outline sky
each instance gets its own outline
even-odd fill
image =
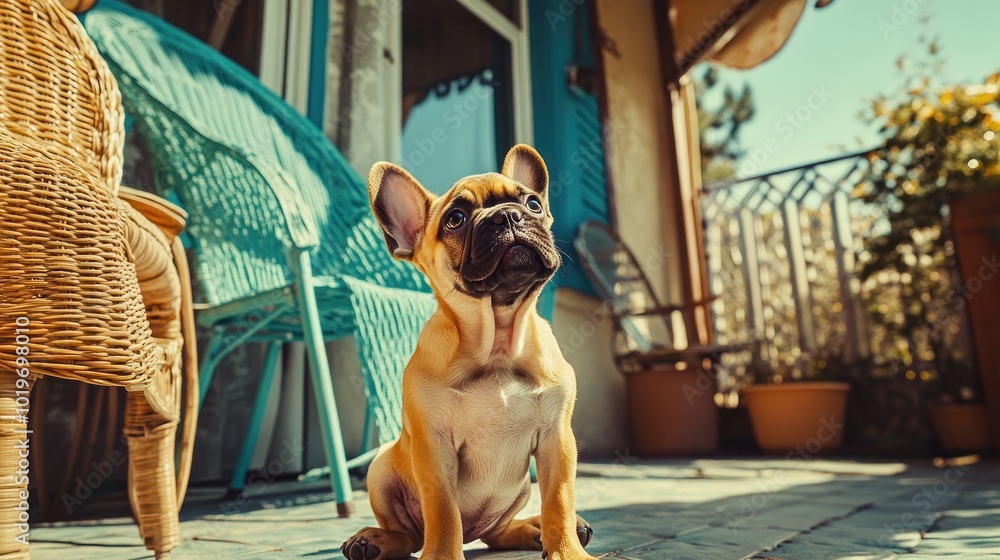
[[[881,93],[891,94],[900,87],[903,77],[895,62],[900,56],[924,48],[917,40],[921,33],[937,37],[945,64],[939,76],[942,83],[981,83],[985,77],[1000,70],[1000,0],[837,0],[823,9],[813,8],[814,0],[809,0],[804,14],[783,49],[770,60],[750,70],[737,71],[720,67],[720,79],[735,86],[750,83],[757,112],[741,131],[741,143],[748,153],[737,165],[737,176],[743,177],[815,161],[880,144],[876,130],[857,117],[865,102]],[[923,16],[930,16],[925,24],[919,23]]]

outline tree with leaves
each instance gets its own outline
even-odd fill
[[[696,73],[693,82],[697,106],[703,181],[706,184],[733,178],[735,174],[735,163],[745,152],[739,141],[739,134],[743,125],[753,117],[755,110],[752,94],[749,85],[745,83],[738,91],[730,84],[722,84],[719,80],[718,70],[713,66],[706,64],[703,71]]]
[[[944,64],[937,40],[921,37],[927,58],[913,61],[900,57],[896,66],[909,72],[900,91],[873,99],[862,116],[879,129],[884,145],[869,156],[871,171],[854,194],[885,213],[866,236],[859,277],[866,291],[870,317],[880,327],[896,334],[901,344],[884,357],[906,364],[933,364],[951,399],[968,400],[975,397],[975,376],[956,355],[952,339],[959,328],[955,302],[961,299],[955,276],[955,257],[947,226],[949,201],[1000,185],[1000,72],[987,77],[982,84],[937,85],[933,78]]]

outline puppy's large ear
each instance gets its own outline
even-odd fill
[[[524,144],[518,144],[511,148],[505,158],[501,172],[505,176],[518,182],[532,190],[544,198],[547,197],[549,178],[547,168],[540,154],[533,148]]]
[[[386,243],[391,254],[398,259],[411,260],[416,242],[425,225],[429,209],[433,196],[409,173],[397,165],[387,162],[379,162],[372,167],[369,176],[369,197],[374,214],[383,231]]]

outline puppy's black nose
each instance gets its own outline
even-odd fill
[[[497,224],[500,224],[506,222],[512,225],[522,222],[523,216],[519,210],[515,208],[503,208],[492,215],[492,221]]]

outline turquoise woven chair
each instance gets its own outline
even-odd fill
[[[201,399],[207,393],[214,369],[222,358],[239,345],[251,341],[269,344],[247,435],[232,475],[231,491],[242,490],[283,342],[302,341],[307,346],[312,382],[322,425],[324,444],[340,514],[349,513],[351,492],[347,469],[369,462],[376,450],[365,450],[361,456],[346,461],[324,341],[354,335],[359,349],[369,405],[364,441],[367,445],[373,422],[383,443],[399,436],[401,416],[401,373],[415,346],[419,331],[436,306],[425,280],[412,266],[392,260],[370,211],[366,185],[319,130],[240,67],[200,41],[148,14],[114,1],[105,0],[83,17],[83,24],[118,80],[126,110],[151,150],[160,194],[177,199],[190,215],[188,231],[192,237],[196,276],[207,304],[198,321],[213,332],[201,370]]]

